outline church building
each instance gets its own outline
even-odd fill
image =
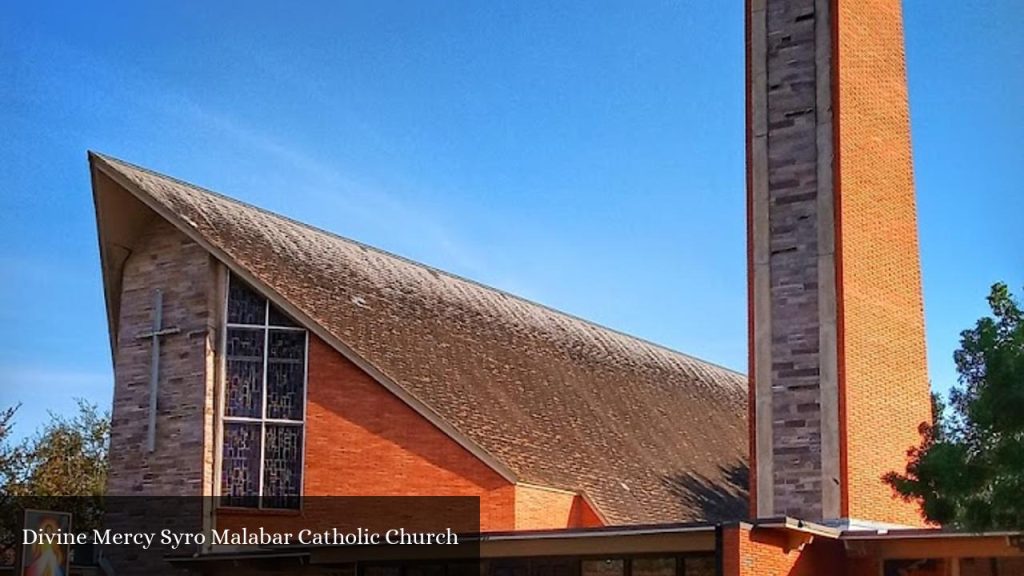
[[[880,477],[903,467],[930,408],[901,12],[899,0],[746,0],[749,371],[747,376],[100,153],[89,153],[115,377],[108,494],[209,498],[187,521],[204,530],[302,518],[310,498],[334,496],[452,496],[479,499],[480,571],[486,576],[926,575],[1024,574],[1024,541],[1019,534],[964,535],[925,525],[916,504],[896,499]],[[418,576],[424,566],[382,565],[327,547],[209,547],[166,561],[199,575],[240,570],[369,576]],[[442,561],[433,575],[458,571]]]

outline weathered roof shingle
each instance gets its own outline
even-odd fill
[[[584,492],[611,524],[725,519],[745,515],[746,425],[746,378],[738,373],[361,244],[113,158],[91,154],[93,167],[120,178],[134,195],[146,195],[274,291],[513,472],[520,481]]]

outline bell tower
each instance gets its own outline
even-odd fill
[[[896,500],[881,478],[886,472],[905,469],[907,448],[919,442],[918,427],[930,414],[902,20],[900,0],[747,0],[747,165],[750,374],[751,504],[753,517],[788,516],[839,524],[862,523],[921,525],[917,506]]]

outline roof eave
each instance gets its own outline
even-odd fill
[[[115,308],[114,303],[118,296],[110,285],[111,280],[108,271],[109,264],[104,245],[105,228],[99,202],[99,188],[96,181],[96,169],[95,160],[100,157],[90,149],[87,154],[90,170],[90,179],[97,230],[97,240],[101,266],[105,306],[108,325],[108,334],[111,357],[111,367],[116,361],[117,323],[114,312]]]

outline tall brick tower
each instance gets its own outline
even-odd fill
[[[902,23],[900,0],[747,0],[747,124],[750,376],[751,489],[753,514],[757,517],[785,515],[840,524],[865,522],[910,525],[922,523],[916,507],[894,499],[880,479],[885,472],[904,469],[906,448],[919,442],[918,425],[930,417]]]

